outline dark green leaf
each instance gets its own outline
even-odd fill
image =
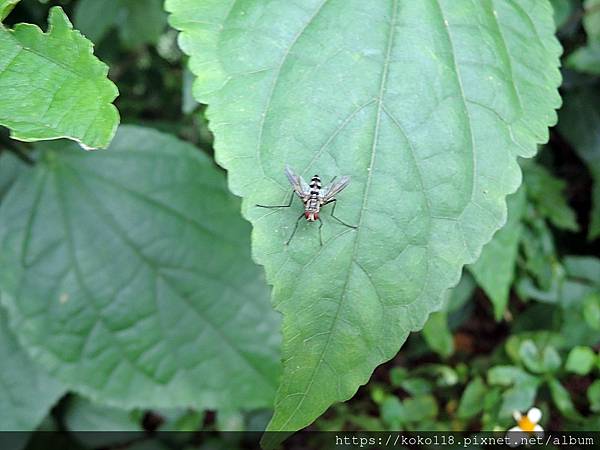
[[[423,378],[416,378],[409,378],[403,381],[399,384],[399,388],[400,387],[411,395],[416,396],[429,393],[432,391],[432,387],[431,382]]]
[[[144,44],[156,44],[159,38],[165,29],[167,22],[166,15],[162,7],[162,0],[81,0],[76,4],[74,21],[77,28],[94,42],[100,42],[107,34],[111,27],[116,27],[125,46],[132,48]]]
[[[600,236],[600,132],[600,95],[596,89],[582,89],[575,92],[571,92],[565,95],[564,105],[560,112],[560,119],[558,127],[560,132],[586,164],[594,180],[592,196],[592,210],[590,214],[590,222],[588,233],[589,239],[594,239]]]
[[[587,391],[587,396],[590,404],[590,408],[593,412],[598,413],[600,412],[600,379],[593,382],[589,387]]]
[[[525,259],[524,268],[533,279],[524,274],[517,284],[517,290],[521,298],[535,298],[539,300],[553,303],[558,301],[559,292],[564,276],[564,269],[561,264],[555,247],[553,233],[546,221],[531,204],[529,204],[524,218],[525,223],[522,233],[521,245],[523,249]],[[524,292],[525,287],[528,292]]]
[[[104,403],[125,408],[191,406],[202,408],[271,407],[279,368],[278,316],[269,305],[267,288],[258,267],[250,260],[249,225],[239,217],[239,202],[228,193],[224,177],[207,158],[195,148],[168,135],[139,127],[122,127],[108,152],[80,152],[76,145],[63,142],[46,143],[35,168],[21,174],[0,207],[0,282],[10,295],[3,299],[10,312],[13,326],[31,353],[70,387]]]
[[[475,264],[470,265],[469,269],[478,283],[484,290],[491,300],[494,307],[494,314],[497,321],[501,319],[507,306],[510,290],[513,280],[518,252],[518,246],[521,236],[522,228],[521,219],[525,209],[526,201],[525,190],[523,186],[517,193],[508,197],[508,214],[507,223],[496,233],[491,241],[484,247],[480,257]]]
[[[553,378],[548,381],[548,384],[553,402],[564,417],[573,420],[580,420],[581,416],[574,406],[570,394],[558,380]]]
[[[498,414],[500,418],[506,418],[511,417],[514,411],[526,411],[533,405],[540,382],[538,378],[529,374],[520,368],[512,366],[494,366],[488,372],[488,383],[492,385],[507,386],[512,386],[502,393],[502,403]]]
[[[551,5],[552,4],[554,12],[554,17],[557,28],[561,28],[562,24],[563,26],[567,20],[571,15],[575,9],[575,4],[574,0],[550,0]]]
[[[572,349],[569,354],[565,365],[565,369],[570,372],[580,375],[587,375],[592,369],[596,359],[596,354],[591,348],[583,346],[577,346]]]
[[[406,419],[406,415],[404,406],[398,398],[393,396],[388,396],[385,400],[381,406],[380,410],[380,414],[383,421],[388,425],[390,429],[397,430],[402,430],[402,426]]]
[[[597,292],[584,297],[583,314],[586,322],[589,327],[595,330],[600,330],[600,292]]]
[[[554,176],[544,167],[538,164],[532,163],[526,165],[524,172],[524,180],[528,195],[535,205],[536,209],[554,225],[558,228],[571,231],[576,231],[579,229],[574,212],[567,202],[564,193],[566,182]]]
[[[453,337],[448,327],[448,322],[447,313],[443,311],[439,311],[431,314],[422,331],[424,339],[432,350],[444,358],[451,356],[454,351],[454,346]]]
[[[402,367],[394,367],[390,370],[389,377],[390,375],[390,380],[393,386],[399,387],[402,382],[407,379],[409,375],[408,370]]]
[[[505,344],[505,350],[513,362],[520,364],[523,362],[520,352],[522,344],[527,341],[533,342],[536,348],[535,352],[537,353],[539,348],[543,349],[548,346],[561,349],[564,348],[565,344],[563,336],[559,333],[549,331],[541,329],[543,330],[538,331],[513,334],[508,338]],[[529,320],[540,320],[541,314],[536,308],[531,308],[533,317]],[[515,333],[516,329],[513,329],[513,333]]]
[[[567,59],[567,67],[574,69],[581,72],[596,75],[600,74],[600,0],[585,0],[584,5],[583,26],[587,35],[587,45],[579,48],[569,55]]]
[[[600,43],[594,43],[577,49],[568,56],[566,60],[566,66],[576,71],[592,75],[600,75]]]
[[[73,20],[76,28],[86,37],[97,44],[102,40],[114,24],[117,18],[121,4],[121,0],[79,0],[75,6]]]
[[[435,398],[430,395],[421,395],[419,396],[411,397],[404,400],[402,403],[404,407],[405,420],[412,423],[419,422],[426,419],[434,418],[438,412],[438,407]]]
[[[559,354],[553,346],[549,345],[540,348],[533,341],[528,339],[522,342],[519,349],[519,355],[527,369],[534,373],[540,374],[556,372],[561,364],[561,360]]]
[[[584,16],[582,22],[588,38],[588,42],[600,42],[600,0],[584,0]]]
[[[2,366],[0,373],[0,431],[32,431],[37,427],[53,405],[65,391],[62,385],[50,377],[39,367],[34,363],[18,343],[16,338],[9,329],[5,311],[0,308],[0,359]],[[7,441],[3,440],[3,445],[7,445]]]
[[[491,387],[487,392],[484,398],[483,403],[482,428],[484,430],[492,430],[496,428],[498,424],[498,417],[502,403],[502,390],[498,387]]]
[[[13,154],[8,152],[2,152],[0,155],[0,203],[2,198],[9,189],[18,176],[25,167],[25,164]]]
[[[571,277],[583,280],[600,288],[600,259],[589,256],[566,256],[563,261],[567,274]]]
[[[464,270],[460,280],[457,286],[450,290],[447,295],[447,301],[444,309],[449,313],[455,312],[461,309],[471,298],[476,287],[476,284],[472,276]]]
[[[484,405],[484,401],[487,391],[486,385],[480,377],[475,377],[466,387],[461,398],[457,414],[459,418],[468,419],[476,415],[481,412]]]

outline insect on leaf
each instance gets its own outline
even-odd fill
[[[194,92],[198,100],[209,105],[208,115],[215,138],[216,160],[228,170],[230,190],[244,199],[243,213],[253,224],[253,256],[264,268],[273,287],[273,304],[284,316],[283,372],[269,429],[295,431],[311,423],[333,403],[351,398],[376,367],[396,354],[410,331],[420,329],[431,311],[439,307],[443,293],[458,282],[462,266],[476,260],[483,246],[506,220],[506,195],[515,191],[522,181],[517,156],[531,157],[548,137],[547,127],[555,123],[558,96],[560,46],[554,37],[553,11],[547,0],[427,0],[417,1],[309,0],[301,2],[266,2],[242,0],[166,0],[172,26],[182,31],[179,42],[183,50],[191,56],[190,67],[197,77]],[[317,226],[304,222],[288,247],[284,245],[299,209],[263,210],[255,204],[281,204],[291,192],[283,170],[287,163],[305,178],[319,173],[325,185],[333,176],[348,175],[353,181],[338,197],[336,215],[358,228],[343,227],[322,210],[324,246],[319,245]]]

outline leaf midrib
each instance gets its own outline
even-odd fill
[[[377,107],[375,127],[371,149],[371,157],[368,168],[368,175],[363,194],[363,203],[361,207],[354,243],[350,257],[350,262],[339,302],[329,330],[327,339],[324,345],[318,362],[313,369],[306,389],[293,412],[289,415],[287,419],[279,428],[279,430],[284,430],[290,421],[294,418],[301,407],[316,378],[315,376],[322,366],[327,351],[331,342],[331,337],[338,322],[339,316],[347,294],[347,290],[352,270],[352,265],[355,264],[355,260],[364,213],[367,208],[373,168],[375,162],[377,145],[379,137],[381,117],[383,110],[383,98],[384,98],[394,40],[394,31],[395,31],[398,0],[393,0],[392,7],[392,17],[390,23],[386,45],[386,53],[380,81],[379,92],[377,100],[378,107]]]

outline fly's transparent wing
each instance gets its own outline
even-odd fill
[[[347,187],[350,182],[350,177],[344,176],[337,181],[326,187],[322,190],[320,195],[324,203],[333,200],[337,194]]]
[[[294,190],[299,197],[302,198],[310,194],[310,189],[308,185],[301,176],[295,174],[292,169],[288,166],[286,166],[285,171],[287,177]]]

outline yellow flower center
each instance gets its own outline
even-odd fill
[[[526,432],[533,432],[535,427],[535,424],[529,420],[528,416],[524,416],[518,421],[518,425],[520,429]]]

